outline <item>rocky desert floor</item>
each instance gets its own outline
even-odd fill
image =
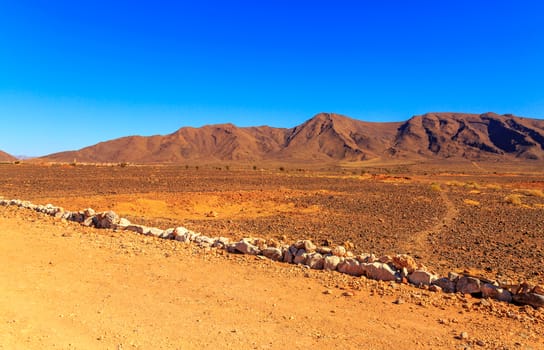
[[[105,230],[100,231],[13,208],[0,208],[0,282],[0,348],[118,349],[135,348],[185,349],[190,348],[325,348],[334,347],[359,349],[468,348],[543,349],[544,311],[454,294],[442,294],[401,284],[379,282],[323,271],[315,271],[252,257],[226,254],[222,251],[203,250],[176,242]],[[235,238],[253,236],[289,242],[306,238],[322,244],[353,244],[353,251],[381,254],[408,253],[441,275],[451,271],[466,271],[504,283],[524,281],[540,284],[544,281],[544,174],[537,171],[461,171],[404,172],[358,170],[342,171],[310,171],[299,169],[238,169],[173,166],[93,166],[2,164],[0,168],[0,195],[6,198],[19,198],[41,204],[51,203],[71,209],[113,210],[132,221],[164,228],[182,225],[205,234]]]

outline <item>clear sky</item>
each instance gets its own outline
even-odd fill
[[[146,135],[171,133],[181,127],[230,122],[240,126],[268,125],[291,128],[320,112],[335,112],[366,121],[400,121],[429,111],[452,111],[482,113],[489,111],[539,118],[544,117],[544,1],[501,0],[363,1],[321,0],[188,1],[58,0],[52,1],[0,0],[0,149],[16,155],[42,155],[58,151],[77,149],[105,140],[133,134]]]

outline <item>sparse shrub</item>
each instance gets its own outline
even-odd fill
[[[431,190],[434,191],[438,192],[442,191],[442,189],[440,185],[441,184],[436,183],[432,183],[431,186]]]
[[[470,189],[481,189],[482,187],[481,185],[475,182],[471,181],[472,182],[468,182],[465,184],[465,188]]]
[[[281,171],[285,171],[285,169],[282,165],[281,167],[279,167],[280,172]]]
[[[505,202],[510,204],[517,205],[521,205],[522,203],[522,199],[521,201],[522,196],[518,194],[512,194],[508,195],[504,198]]]
[[[257,166],[255,165],[254,164],[252,168],[254,169],[252,170],[257,170]]]
[[[128,166],[129,164],[126,162],[122,162],[118,164],[118,166],[123,168]]]
[[[230,166],[228,165],[226,165],[225,168],[227,171],[230,170]]]
[[[467,199],[463,200],[464,203],[468,205],[477,206],[481,205],[480,204],[480,202],[473,200],[470,199]]]
[[[544,193],[542,190],[536,189],[526,189],[518,191],[524,194],[524,195],[538,197],[544,197]]]
[[[465,183],[458,181],[453,180],[455,181],[450,181],[446,182],[446,185],[451,186],[455,186],[460,187],[465,185]]]
[[[22,163],[18,160],[17,160],[13,162],[15,163],[14,164],[18,165],[18,164]]]

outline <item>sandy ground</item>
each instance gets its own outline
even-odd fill
[[[455,305],[419,306],[411,302],[394,303],[399,298],[393,294],[380,295],[364,286],[357,291],[326,286],[324,281],[334,280],[337,273],[306,271],[301,268],[259,259],[199,250],[193,246],[126,233],[90,229],[13,208],[0,208],[0,349],[286,349],[329,348],[352,349],[462,349],[467,348],[542,349],[542,323],[533,323],[522,317],[515,318],[501,317],[478,311],[466,311]],[[467,332],[469,339],[457,339],[460,332]]]

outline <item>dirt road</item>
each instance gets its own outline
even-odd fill
[[[259,259],[197,250],[193,246],[126,233],[93,230],[14,208],[0,208],[0,349],[301,349],[316,348],[363,349],[411,349],[464,348],[469,345],[484,348],[543,349],[539,341],[542,329],[522,318],[501,318],[478,312],[471,312],[452,306],[419,306],[409,302],[393,302],[398,299],[395,295],[382,296],[365,287],[354,291],[325,286],[325,282],[335,278],[331,272],[316,272]],[[460,332],[467,332],[469,339],[457,339]]]

